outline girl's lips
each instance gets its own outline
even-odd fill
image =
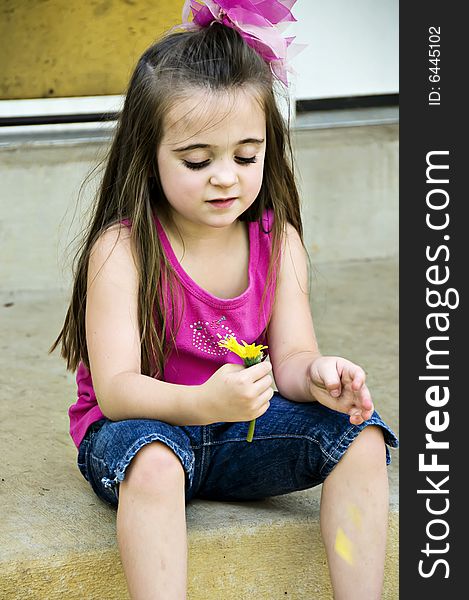
[[[213,206],[221,208],[228,208],[233,204],[236,199],[237,198],[228,198],[226,199],[217,199],[209,201],[207,202],[209,203]]]

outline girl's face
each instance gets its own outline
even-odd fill
[[[229,226],[255,201],[262,184],[265,151],[266,125],[264,112],[254,94],[246,91],[227,92],[211,92],[195,89],[185,99],[172,107],[164,121],[164,135],[157,154],[157,161],[162,187],[176,222],[193,230],[195,225],[199,228],[221,228]]]

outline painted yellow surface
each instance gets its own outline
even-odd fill
[[[124,92],[133,67],[141,54],[151,43],[170,27],[181,22],[182,0],[0,0],[0,99],[37,98],[118,94]]]

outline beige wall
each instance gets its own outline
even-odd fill
[[[0,0],[0,99],[37,98],[118,94],[123,92],[134,64],[144,50],[169,27],[180,22],[183,0]]]

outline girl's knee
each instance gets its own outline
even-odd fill
[[[352,456],[363,463],[368,463],[372,462],[378,465],[386,464],[386,451],[383,433],[381,427],[373,425],[365,427],[359,434],[355,440],[353,441],[346,454],[350,457]]]
[[[175,453],[167,446],[163,443],[159,442],[153,442],[146,445],[137,452],[127,469],[125,478],[123,482],[124,487],[131,487],[143,493],[147,492],[154,493],[160,490],[165,491],[179,487],[184,484],[185,473],[181,462]]]

